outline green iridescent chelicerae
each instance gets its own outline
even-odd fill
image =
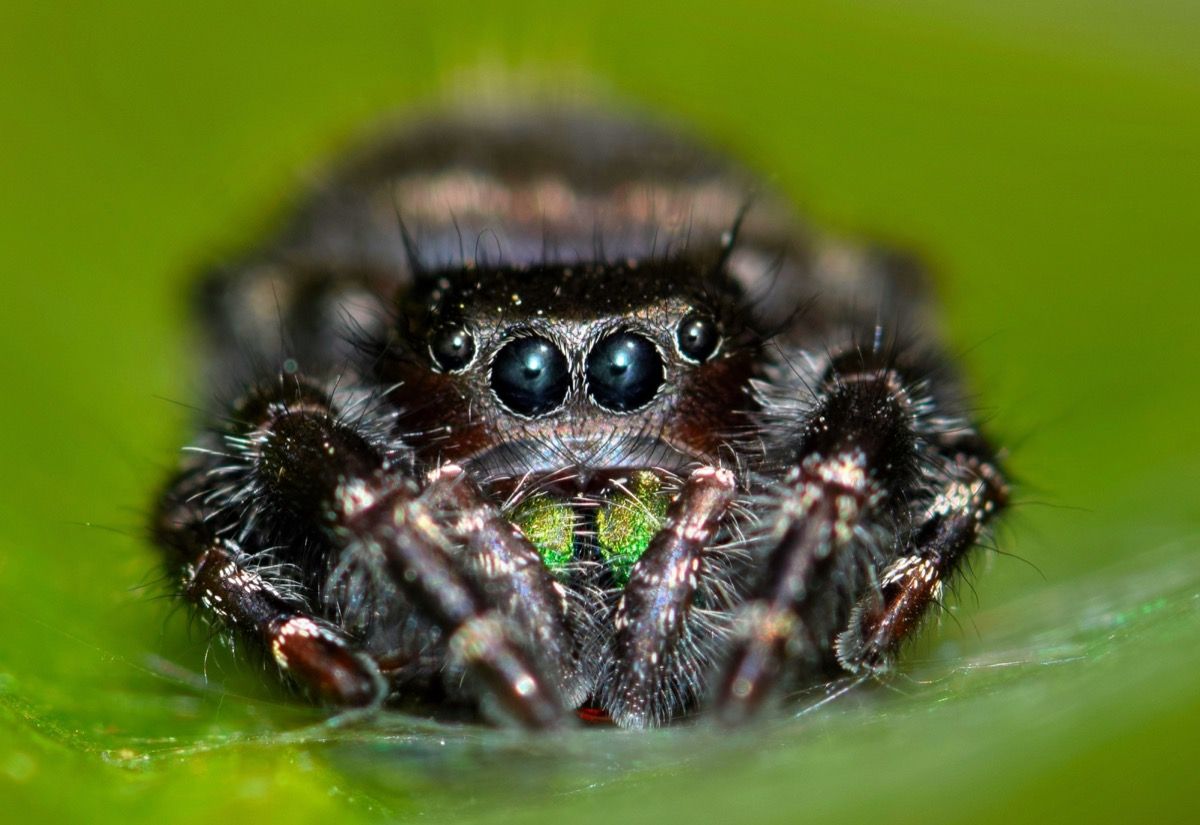
[[[543,492],[527,499],[513,513],[511,518],[537,550],[547,568],[553,573],[560,574],[574,558],[575,513],[570,504]]]
[[[669,497],[662,489],[661,481],[653,472],[645,471],[633,474],[628,487],[621,488],[612,500],[598,511],[596,518],[597,542],[601,555],[609,566],[617,583],[623,586],[627,583],[633,566],[643,555],[654,535],[664,524]]]
[[[653,536],[663,526],[669,498],[656,474],[646,471],[633,474],[628,480],[615,486],[608,499],[595,513],[595,533],[597,550],[618,585],[624,586],[628,581],[632,568],[645,552]],[[552,573],[561,574],[575,557],[576,514],[570,502],[546,493],[539,493],[526,500],[512,514],[512,519],[538,551],[544,563]]]

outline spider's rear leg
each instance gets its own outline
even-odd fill
[[[180,569],[183,597],[205,609],[207,614],[261,644],[284,673],[322,702],[343,707],[367,707],[380,704],[387,695],[387,685],[374,662],[356,649],[354,642],[337,628],[308,611],[299,600],[283,592],[283,582],[273,581],[270,572],[256,570],[251,558],[233,540],[216,538],[208,519],[216,515],[191,498],[196,491],[196,473],[185,473],[176,480],[161,502],[154,529],[160,544],[174,552],[173,565]]]
[[[789,663],[799,661],[813,667],[826,655],[823,642],[838,629],[832,622],[845,621],[844,601],[857,599],[886,555],[906,490],[915,477],[918,446],[914,406],[901,375],[887,366],[872,368],[866,365],[875,358],[854,352],[843,360],[860,364],[848,370],[833,369],[801,429],[792,467],[775,496],[776,520],[773,543],[759,585],[735,621],[732,645],[714,697],[717,713],[724,723],[737,724],[755,712],[771,693]]]
[[[977,436],[970,433],[945,439],[939,450],[950,466],[934,499],[921,515],[901,555],[885,569],[880,582],[881,592],[872,592],[862,599],[851,615],[848,629],[839,636],[837,647],[838,662],[853,673],[886,671],[901,644],[912,635],[932,606],[939,604],[944,583],[950,579],[989,523],[1008,503],[1008,486],[991,449]]]
[[[325,537],[331,552],[366,565],[386,577],[405,598],[446,634],[450,651],[470,669],[505,713],[527,728],[552,727],[567,719],[567,708],[559,689],[558,665],[523,648],[512,631],[510,621],[455,558],[443,512],[420,489],[410,471],[359,425],[339,417],[323,390],[288,377],[252,396],[237,412],[243,431],[227,440],[241,452],[264,511],[277,523],[296,525]]]

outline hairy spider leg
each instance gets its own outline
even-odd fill
[[[199,473],[193,470],[180,476],[163,499],[154,528],[160,544],[174,551],[185,599],[201,607],[206,616],[260,643],[284,673],[322,702],[343,707],[377,707],[387,696],[387,684],[372,659],[356,650],[354,642],[338,628],[307,610],[300,599],[277,588],[268,572],[255,571],[253,557],[232,540],[216,537],[210,518],[217,514],[200,504],[195,495],[204,493],[196,483]]]
[[[644,554],[632,568],[628,582],[614,610],[612,621],[614,632],[611,655],[601,703],[620,727],[642,728],[662,722],[670,709],[670,701],[682,701],[681,690],[702,683],[704,663],[688,652],[692,603],[706,569],[705,553],[733,499],[736,488],[735,476],[728,470],[705,466],[692,472],[666,514],[666,524],[654,535]]]
[[[951,579],[990,522],[1004,509],[1008,501],[1008,486],[995,461],[993,450],[978,436],[972,433],[944,441],[939,450],[949,461],[950,468],[941,489],[926,509],[900,555],[884,570],[879,589],[862,599],[852,613],[849,627],[838,637],[837,652],[840,663],[850,672],[880,674],[889,668],[901,644],[913,635],[930,609],[939,603],[945,582]]]
[[[424,495],[455,536],[463,568],[475,583],[501,611],[514,622],[533,649],[559,673],[559,691],[570,708],[584,703],[590,689],[581,666],[574,630],[588,620],[569,599],[567,591],[552,575],[535,547],[516,526],[506,519],[498,507],[484,495],[477,483],[457,464],[445,464],[432,472]]]
[[[524,649],[514,634],[510,621],[462,570],[436,512],[408,469],[382,445],[373,442],[352,420],[340,418],[325,389],[299,378],[285,375],[271,385],[264,385],[240,404],[233,416],[239,427],[225,439],[230,449],[240,454],[247,478],[233,484],[223,475],[219,482],[239,491],[265,516],[240,519],[242,530],[271,530],[270,523],[288,525],[278,531],[280,535],[319,536],[338,559],[353,558],[382,572],[418,611],[444,631],[451,655],[469,669],[501,712],[527,728],[552,728],[569,720],[568,709],[558,689],[559,679],[542,659]],[[221,495],[213,490],[207,497],[219,504]]]
[[[792,468],[783,479],[776,505],[775,542],[765,561],[759,585],[737,615],[726,665],[712,698],[721,722],[738,725],[758,710],[791,663],[801,662],[819,668],[824,629],[813,625],[831,612],[823,608],[832,600],[855,599],[872,583],[872,572],[886,563],[887,541],[915,476],[918,442],[913,406],[897,371],[870,367],[848,371],[833,370],[801,428]]]

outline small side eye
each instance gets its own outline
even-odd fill
[[[435,364],[443,371],[452,372],[461,370],[468,366],[474,358],[476,347],[474,340],[470,333],[458,324],[447,324],[434,330],[429,339],[429,352]]]
[[[688,315],[681,321],[677,331],[676,341],[679,352],[685,360],[698,364],[707,361],[717,351],[721,338],[720,333],[715,321],[706,315],[693,313]]]

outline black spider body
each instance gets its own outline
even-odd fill
[[[208,616],[261,645],[294,683],[334,706],[404,703],[481,709],[528,727],[554,727],[590,708],[627,727],[648,726],[709,705],[728,723],[742,720],[788,686],[885,669],[1007,497],[992,450],[964,414],[956,377],[940,355],[916,265],[895,254],[815,233],[738,169],[666,132],[602,115],[538,112],[445,117],[409,127],[352,159],[320,184],[266,243],[205,279],[202,292],[213,385],[227,397],[160,501],[154,529],[185,596]]]

